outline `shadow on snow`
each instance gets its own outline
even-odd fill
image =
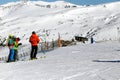
[[[93,62],[105,62],[116,63],[120,63],[120,60],[93,60]]]

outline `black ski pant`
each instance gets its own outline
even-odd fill
[[[30,57],[32,59],[36,58],[38,47],[39,46],[32,46]]]

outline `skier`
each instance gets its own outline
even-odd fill
[[[91,42],[92,45],[94,42],[94,40],[92,36],[90,40]]]
[[[22,45],[22,43],[18,43],[20,40],[20,38],[14,38],[14,48],[13,46],[14,50],[14,61],[18,61],[19,60],[18,51],[18,46],[21,45]]]
[[[32,47],[30,57],[31,60],[36,59],[37,59],[36,55],[37,55],[38,46],[37,46],[40,41],[39,37],[36,35],[35,31],[33,31],[31,37],[30,35],[29,41],[31,44],[31,49]]]
[[[14,60],[14,55],[13,42],[13,36],[11,35],[10,34],[7,40],[7,44],[9,48],[9,49],[8,61],[6,62],[13,62]]]

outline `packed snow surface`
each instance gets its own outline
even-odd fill
[[[52,51],[48,52],[46,52],[46,58],[41,58],[37,60],[20,61],[16,62],[8,63],[0,63],[0,80],[120,80],[120,43],[118,42],[103,42],[105,43],[87,44],[82,44],[80,43],[74,46],[58,48]],[[39,57],[44,53],[38,53],[38,57]]]

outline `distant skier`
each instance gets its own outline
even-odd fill
[[[39,37],[36,35],[35,31],[33,31],[31,37],[30,35],[29,41],[31,44],[31,49],[32,47],[30,57],[31,61],[33,59],[37,59],[36,54],[37,56],[38,44],[40,41]]]
[[[20,40],[20,38],[14,38],[14,44],[13,42],[14,46],[13,49],[14,47],[14,61],[18,61],[19,60],[18,51],[18,46],[21,45],[22,45],[22,43],[18,43]]]
[[[13,42],[13,36],[11,35],[10,34],[7,40],[7,44],[9,48],[9,53],[7,62],[13,62],[14,60],[14,55]]]
[[[90,40],[91,42],[92,45],[94,42],[94,40],[92,36]]]

